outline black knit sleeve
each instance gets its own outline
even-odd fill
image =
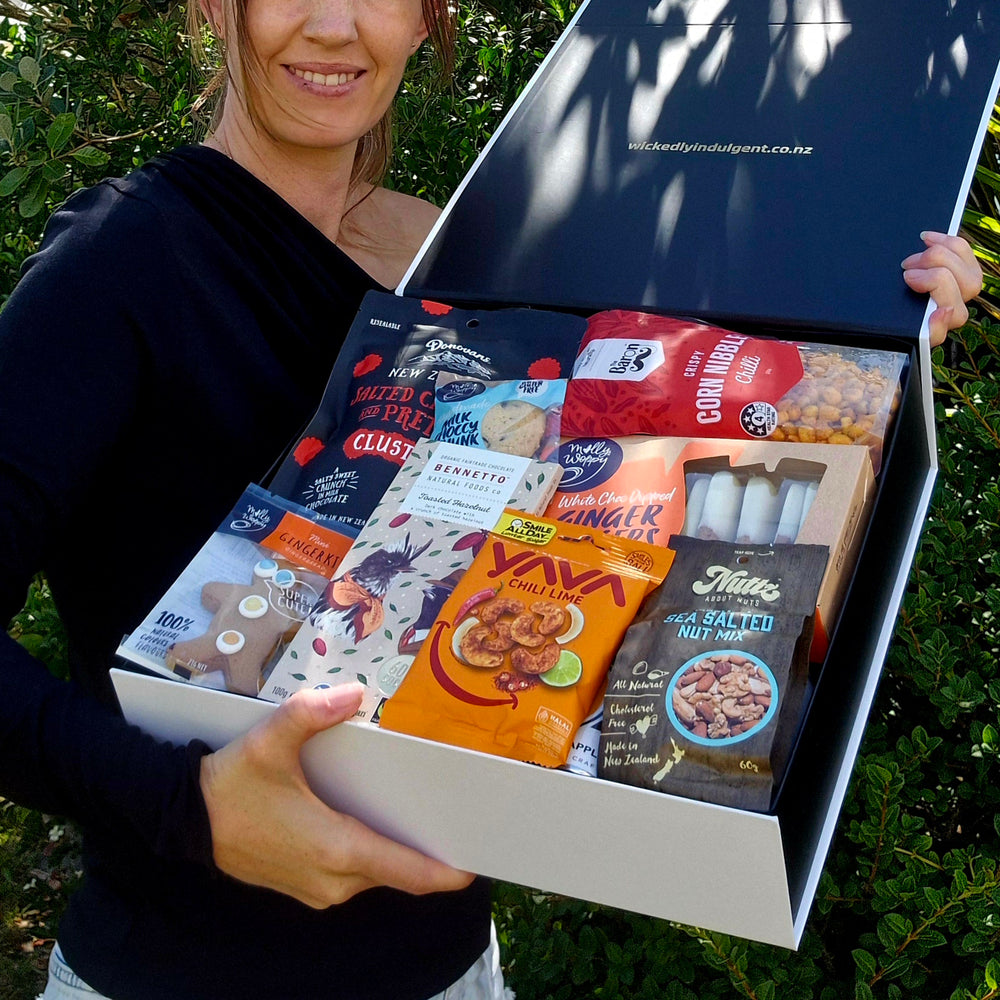
[[[103,186],[73,197],[50,223],[42,251],[34,257],[0,316],[0,618],[6,623],[22,605],[29,581],[36,571],[92,559],[94,587],[107,587],[113,609],[115,586],[128,587],[127,563],[142,540],[125,538],[112,543],[114,532],[93,519],[100,506],[93,499],[106,492],[111,520],[126,488],[107,473],[122,464],[115,456],[135,418],[144,395],[155,390],[156,373],[148,344],[148,327],[170,285],[166,256],[138,269],[129,264],[139,252],[150,254],[143,215],[132,210],[123,226],[114,221],[121,197],[111,187]],[[71,818],[99,831],[129,838],[156,854],[211,865],[211,834],[198,783],[199,762],[208,749],[203,744],[175,747],[158,742],[125,723],[106,693],[106,670],[112,665],[110,650],[101,664],[92,654],[76,658],[72,682],[59,681],[4,633],[0,640],[0,794],[27,805]]]

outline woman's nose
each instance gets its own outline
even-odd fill
[[[303,25],[303,34],[309,38],[325,44],[344,44],[358,39],[357,12],[355,0],[307,0],[305,19]]]

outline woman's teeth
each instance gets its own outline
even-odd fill
[[[315,83],[324,86],[335,86],[342,85],[357,78],[357,73],[336,73],[327,75],[305,71],[298,70],[293,68],[294,74],[308,82]]]

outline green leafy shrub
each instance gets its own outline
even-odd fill
[[[122,175],[154,154],[191,139],[190,107],[199,82],[183,34],[182,4],[147,0],[112,0],[100,4],[84,0],[64,0],[58,3],[17,3],[0,0],[0,277],[0,303],[10,293],[22,259],[37,247],[44,223],[51,211],[75,189],[110,175]]]
[[[936,352],[937,415],[941,469],[928,523],[857,766],[800,951],[792,952],[500,883],[493,902],[509,981],[521,999],[711,1000],[715,998],[985,1000],[1000,998],[1000,595],[1000,497],[996,480],[1000,459],[1000,326],[986,318],[952,337],[948,353]],[[0,122],[0,296],[11,288],[21,260],[37,243],[44,218],[75,186],[117,173],[192,136],[191,99],[199,85],[187,59],[178,5],[140,0],[16,5],[0,2]],[[477,0],[459,5],[462,22],[458,67],[451,87],[437,90],[425,52],[407,79],[397,115],[397,160],[390,183],[443,204],[572,10],[557,0]],[[0,807],[0,908],[6,936],[0,937],[0,995],[29,1000],[38,988],[39,964],[22,948],[37,937],[50,941],[58,916],[58,889],[30,874],[49,844],[50,821],[8,805]],[[995,253],[990,233],[1000,232],[998,122],[994,123],[965,221],[988,268]],[[13,628],[20,641],[59,672],[65,671],[65,644],[43,580],[38,580]],[[44,929],[19,926],[30,910],[53,912]],[[29,197],[39,176],[49,184]],[[100,164],[86,148],[108,155]]]

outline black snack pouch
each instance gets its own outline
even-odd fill
[[[824,545],[747,545],[674,536],[668,545],[677,553],[665,582],[646,601],[629,630],[613,664],[606,695],[598,765],[598,776],[707,802],[766,812],[786,767],[803,708],[816,599],[829,552]]]
[[[587,322],[578,316],[529,309],[461,310],[440,303],[404,298],[381,292],[368,292],[345,340],[316,413],[269,483],[269,490],[319,513],[360,529],[419,439],[430,435],[434,425],[434,388],[439,370],[486,380],[567,378]]]

